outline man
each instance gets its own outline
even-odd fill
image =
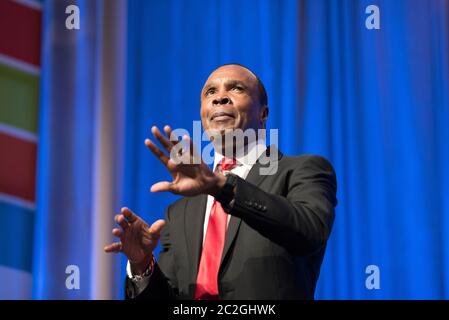
[[[267,148],[263,140],[240,142],[226,138],[227,134],[237,130],[255,130],[264,128],[268,115],[267,97],[263,84],[255,74],[241,65],[232,64],[219,67],[208,78],[201,93],[201,118],[204,129],[217,133],[224,138],[214,140],[215,155],[214,170],[201,161],[195,164],[178,163],[176,156],[190,153],[184,148],[174,150],[179,144],[172,139],[171,127],[165,126],[165,136],[154,126],[151,131],[168,153],[163,152],[149,138],[144,143],[164,165],[173,177],[173,182],[158,182],[151,187],[152,192],[170,192],[185,196],[168,207],[164,220],[158,220],[149,227],[142,219],[125,207],[115,219],[121,227],[113,229],[113,234],[121,240],[105,247],[105,252],[123,252],[129,259],[126,284],[126,298],[151,299],[313,299],[315,288],[327,241],[333,222],[336,203],[336,177],[331,165],[323,158],[311,155],[290,157],[284,155],[273,146]],[[263,175],[261,158],[276,155],[276,170]],[[161,250],[157,263],[152,254],[160,238]],[[183,137],[192,146],[189,138]]]

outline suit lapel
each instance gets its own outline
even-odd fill
[[[185,210],[184,221],[185,230],[184,231],[188,250],[191,267],[190,281],[195,283],[199,265],[202,247],[203,231],[205,217],[205,213],[207,201],[207,195],[199,195],[199,196],[188,198]],[[222,265],[228,253],[233,241],[235,238],[241,224],[241,218],[231,215],[225,238],[225,242],[221,262]],[[246,181],[257,186],[268,176],[266,175],[261,175],[259,169],[264,166],[268,166],[268,164],[260,164],[260,157],[253,166],[248,174]],[[265,156],[269,156],[271,152],[277,152],[279,161],[283,155],[276,147],[272,146],[267,148]],[[219,272],[220,274],[221,265]]]
[[[219,273],[224,260],[239,229],[241,222],[241,218],[231,215],[228,227],[226,232],[225,241],[221,262]],[[259,158],[253,166],[247,176],[246,181],[256,186],[258,186],[268,175],[260,175],[259,169],[264,166],[268,166],[270,164],[262,164],[258,161],[262,158]],[[277,153],[278,157],[276,160],[277,161],[281,160],[282,154],[274,145],[268,147],[265,153],[265,157],[269,157],[272,152]]]
[[[184,232],[186,239],[186,243],[188,250],[191,268],[191,280],[195,284],[200,258],[200,253],[202,248],[203,230],[207,199],[207,195],[199,195],[188,199],[184,216],[185,220],[184,224],[185,228]]]

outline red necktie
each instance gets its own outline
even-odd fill
[[[227,225],[227,214],[223,209],[221,205],[218,201],[214,200],[210,214],[199,267],[196,284],[196,288],[194,298],[196,300],[213,300],[218,299],[218,273],[225,240],[225,236]],[[219,172],[231,170],[236,164],[236,160],[234,159],[223,158],[220,163]]]

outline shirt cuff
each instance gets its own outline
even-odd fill
[[[131,280],[129,281],[128,282],[128,286],[127,291],[129,298],[133,299],[134,298],[144,291],[145,289],[148,285],[150,281],[151,275],[142,277],[136,277],[132,274],[129,260],[128,260],[126,269],[127,277]],[[154,270],[154,265],[153,268]]]

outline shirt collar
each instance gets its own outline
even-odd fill
[[[236,160],[239,165],[243,165],[249,171],[256,162],[257,160],[267,149],[266,142],[264,139],[256,139],[256,140],[249,142],[246,148],[243,147],[237,150],[236,151]],[[220,162],[222,160],[223,156],[219,151],[215,150],[214,157],[214,165],[213,169],[215,170],[217,166]],[[246,155],[245,153],[245,149],[247,149]]]

